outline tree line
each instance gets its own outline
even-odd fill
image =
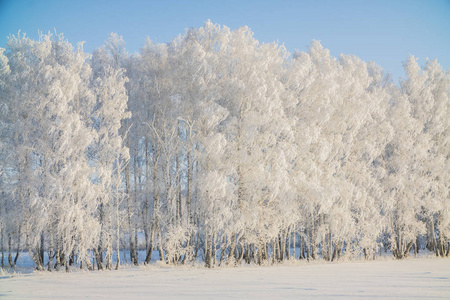
[[[11,36],[4,50],[0,48],[0,239],[2,265],[14,266],[21,251],[28,251],[38,270],[75,266],[90,269],[118,269],[124,255],[132,264],[150,263],[154,252],[166,264],[189,264],[201,259],[207,267],[245,263],[268,264],[290,259],[322,259],[330,261],[354,257],[372,258],[387,250],[399,259],[425,248],[439,256],[448,257],[450,249],[450,177],[449,108],[450,76],[437,62],[428,60],[421,68],[412,55],[404,63],[406,77],[397,84],[378,65],[350,55],[335,57],[317,41],[313,41],[306,52],[288,53],[282,45],[258,42],[248,27],[233,30],[207,21],[203,27],[189,30],[169,43],[156,45],[148,38],[139,53],[128,55],[122,37],[112,33],[103,46],[87,55],[80,43],[75,48],[61,35],[41,34],[37,41],[23,35]]]

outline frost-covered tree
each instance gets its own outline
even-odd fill
[[[90,178],[92,172],[85,154],[86,149],[92,142],[94,135],[78,111],[89,111],[90,107],[81,107],[90,104],[89,95],[80,87],[82,82],[87,80],[85,63],[86,57],[80,46],[76,51],[61,35],[54,39],[49,35],[42,35],[38,41],[32,41],[24,36],[9,38],[7,54],[11,71],[10,78],[10,86],[15,90],[10,95],[9,110],[15,117],[14,131],[17,150],[18,171],[19,177],[17,191],[21,205],[25,208],[23,213],[26,219],[24,225],[30,252],[38,268],[43,268],[44,256],[44,248],[48,249],[49,268],[56,255],[57,264],[69,264],[69,258],[74,251],[79,255],[80,259],[86,259],[87,251],[97,230],[96,224],[92,218],[91,212],[95,208]]]
[[[128,150],[125,146],[120,131],[122,121],[131,115],[127,110],[127,98],[125,87],[126,78],[123,74],[123,70],[116,70],[111,67],[104,67],[104,69],[95,73],[93,85],[97,101],[95,109],[93,113],[94,123],[98,138],[93,148],[96,171],[95,177],[98,182],[99,220],[102,230],[100,237],[98,249],[95,250],[98,269],[102,269],[103,251],[106,251],[105,256],[105,262],[107,270],[112,268],[112,261],[114,241],[115,240],[117,268],[120,263],[119,251],[121,218],[120,213],[120,205],[123,199],[122,185],[124,168],[129,159],[129,155]]]
[[[129,66],[130,62],[123,38],[115,33],[111,33],[103,47],[95,50],[91,62],[93,68],[94,78],[97,82],[97,93],[98,108],[95,113],[103,123],[98,129],[105,132],[99,141],[101,156],[107,155],[99,160],[101,167],[108,169],[111,174],[105,174],[108,178],[112,176],[116,178],[113,183],[108,180],[109,192],[104,197],[100,196],[99,216],[106,232],[102,233],[103,238],[99,242],[97,264],[100,269],[103,257],[101,253],[103,249],[108,253],[106,257],[106,267],[111,268],[111,255],[112,239],[107,237],[111,235],[112,218],[111,214],[115,215],[114,220],[116,233],[117,260],[119,264],[119,228],[122,224],[119,218],[121,198],[126,199],[126,221],[122,227],[128,231],[130,246],[130,259],[137,265],[138,196],[137,192],[136,173],[137,149],[139,142],[137,133],[138,121],[135,126],[131,125],[130,114],[125,112],[126,106],[132,107],[134,97],[130,97],[128,102],[128,95],[134,93],[129,84],[127,74],[132,72]],[[134,168],[135,181],[131,181],[132,177],[130,163]],[[123,191],[120,182],[123,174],[125,186]],[[112,150],[114,158],[107,156]],[[115,194],[114,203],[111,194]],[[130,155],[131,151],[131,160],[129,164]],[[103,158],[104,162],[100,162]]]
[[[418,217],[421,212],[421,186],[423,178],[418,177],[420,171],[419,167],[423,159],[423,149],[420,147],[424,137],[421,133],[420,125],[411,115],[411,107],[405,96],[395,91],[388,112],[388,116],[394,130],[393,139],[387,143],[382,158],[382,162],[386,171],[386,175],[383,180],[384,190],[382,210],[386,216],[387,220],[387,227],[391,248],[395,257],[400,258],[407,256],[409,251],[416,241],[417,234],[423,233],[424,228],[423,223],[419,221]]]
[[[427,245],[430,250],[435,251],[438,256],[449,256],[449,186],[450,182],[449,175],[449,104],[450,78],[448,72],[444,72],[437,61],[427,61],[422,70],[414,57],[410,56],[404,65],[407,78],[401,82],[402,91],[406,94],[412,110],[411,115],[419,124],[420,138],[421,144],[417,146],[423,151],[417,166],[420,180],[416,180],[416,185],[420,183],[418,194],[420,198],[424,212],[428,230],[427,235]]]

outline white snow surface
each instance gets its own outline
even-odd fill
[[[273,266],[244,266],[233,268],[223,268],[209,269],[198,267],[170,267],[159,265],[153,265],[145,267],[126,267],[117,271],[80,271],[67,273],[63,272],[36,272],[29,274],[2,274],[0,281],[0,299],[180,299],[337,299],[359,299],[366,298],[389,299],[450,299],[450,259],[412,258],[403,261],[390,260],[366,262],[328,263],[319,262],[286,264]]]

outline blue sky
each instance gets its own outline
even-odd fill
[[[234,29],[247,24],[253,31],[255,38],[262,42],[279,41],[292,53],[295,49],[304,50],[313,39],[317,39],[336,56],[342,53],[356,55],[367,61],[374,61],[392,74],[395,80],[404,75],[402,63],[410,53],[420,58],[419,63],[423,63],[426,57],[438,60],[445,69],[450,69],[450,0],[396,1],[348,1],[344,0],[328,1],[264,1],[227,0],[219,1],[171,1],[167,0],[149,1],[129,0],[125,1],[47,0],[0,0],[0,47],[5,47],[9,34],[17,34],[19,29],[30,37],[37,38],[38,30],[62,33],[73,44],[85,40],[85,50],[89,52],[102,45],[110,32],[115,32],[123,36],[130,54],[139,50],[148,35],[155,42],[168,42],[179,34],[183,34],[186,28],[202,26],[207,19]]]

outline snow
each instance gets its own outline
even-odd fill
[[[137,267],[126,267],[118,271],[97,271],[93,272],[77,271],[69,273],[59,272],[35,272],[31,274],[1,274],[0,279],[0,299],[73,299],[78,298],[99,299],[221,299],[225,298],[246,299],[358,299],[362,298],[397,299],[450,299],[450,259],[412,258],[404,260],[381,260],[366,262],[324,263],[324,261],[287,263],[275,266],[244,266],[237,268],[224,268],[208,269],[201,267],[168,267],[164,265],[156,265]]]

